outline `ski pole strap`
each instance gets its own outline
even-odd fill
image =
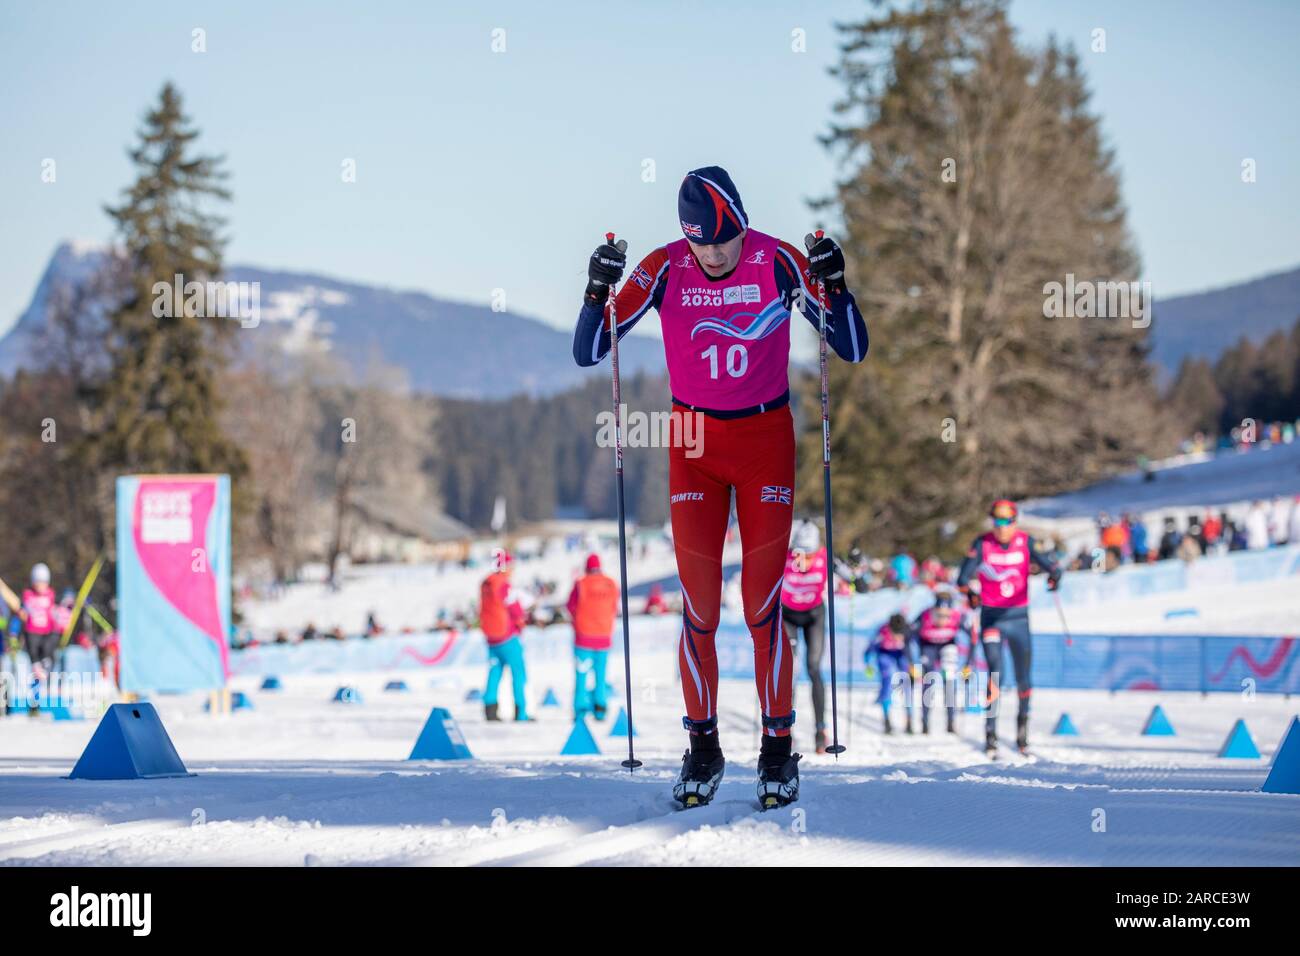
[[[775,730],[792,728],[795,722],[796,714],[792,710],[788,715],[780,716],[771,716],[764,714],[762,717],[762,724],[765,729],[771,729]]]
[[[705,735],[717,732],[718,719],[716,715],[707,720],[701,721],[693,721],[687,716],[683,716],[682,721],[683,727],[689,732],[698,735]]]
[[[729,420],[743,418],[786,407],[790,401],[790,393],[788,388],[784,393],[772,400],[752,406],[740,409],[722,410],[710,409],[692,405],[674,397],[671,398],[673,404],[685,408],[690,411],[700,413],[712,418],[723,420]]]

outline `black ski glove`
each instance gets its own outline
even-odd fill
[[[610,285],[619,281],[622,277],[626,264],[625,252],[627,247],[626,240],[612,241],[611,233],[606,242],[598,247],[590,257],[588,270],[589,280],[585,295],[586,301],[603,305],[608,296]]]
[[[808,234],[805,238],[805,244],[808,251],[809,268],[812,278],[824,282],[829,291],[842,291],[845,266],[845,260],[842,250],[834,240],[823,235],[819,229],[817,234]]]

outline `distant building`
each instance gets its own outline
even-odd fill
[[[444,560],[461,560],[467,556],[474,533],[469,527],[429,504],[412,501],[405,496],[379,491],[366,490],[357,492],[351,504],[354,522],[348,551],[355,562],[422,562]]]

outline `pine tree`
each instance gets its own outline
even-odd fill
[[[118,472],[191,472],[242,475],[246,468],[243,455],[220,428],[220,398],[215,385],[226,357],[228,319],[206,317],[187,305],[183,294],[169,294],[171,317],[155,317],[156,283],[216,281],[221,272],[224,240],[219,232],[225,221],[203,209],[204,201],[229,199],[219,157],[192,154],[192,147],[199,134],[183,113],[180,94],[169,82],[162,90],[156,106],[147,113],[136,146],[128,152],[138,175],[118,206],[105,208],[115,223],[128,274],[122,304],[109,314],[109,351],[112,367],[98,395],[103,427],[93,441],[99,467]]]
[[[847,26],[839,75],[847,91],[826,144],[841,155],[849,171],[832,200],[844,217],[849,276],[871,330],[872,354],[862,366],[832,366],[836,515],[848,535],[873,548],[938,548],[976,527],[990,498],[1051,492],[1098,477],[1151,450],[1156,404],[1144,331],[1128,319],[1044,318],[1045,286],[1072,274],[1082,281],[1131,281],[1139,275],[1112,155],[1106,150],[1076,56],[1051,44],[1039,52],[1019,46],[1001,3],[991,0],[921,0]],[[820,429],[811,415],[802,446],[802,504],[819,497]]]
[[[1201,358],[1184,358],[1174,381],[1170,388],[1167,399],[1173,413],[1187,434],[1198,432],[1213,434],[1219,432],[1220,418],[1225,406],[1225,400],[1216,383],[1214,372],[1208,360]]]

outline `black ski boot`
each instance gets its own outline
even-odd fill
[[[516,711],[514,718],[514,722],[536,722],[536,718]]]
[[[1028,714],[1019,714],[1017,720],[1017,748],[1020,754],[1024,755],[1028,754]]]
[[[996,727],[990,720],[986,727],[986,738],[985,753],[991,759],[997,759],[998,743],[998,737]]]
[[[485,720],[491,722],[501,722],[501,718],[499,714],[499,704],[489,704],[485,706]]]
[[[892,735],[893,729],[888,712],[885,712],[883,719],[883,733],[886,735]]]
[[[828,742],[827,734],[824,729],[818,728],[815,733],[815,750],[817,754],[822,754],[826,753]]]
[[[908,710],[906,718],[905,733],[909,735],[914,734],[913,718],[910,710]]]
[[[598,721],[604,721],[606,714],[606,707],[599,705],[593,705],[593,711],[594,719]]]
[[[922,734],[928,735],[930,732],[930,712],[929,708],[925,708],[922,713]]]
[[[760,809],[767,810],[782,807],[798,800],[799,792],[798,763],[802,755],[791,752],[791,737],[777,738],[764,736],[757,766],[757,795]]]
[[[689,749],[684,753],[682,767],[673,789],[673,797],[684,808],[704,806],[712,800],[725,772],[725,760],[716,740],[716,735],[712,735],[713,748]]]
[[[947,708],[947,714],[946,729],[949,734],[956,734],[957,732],[955,724],[955,708]]]

